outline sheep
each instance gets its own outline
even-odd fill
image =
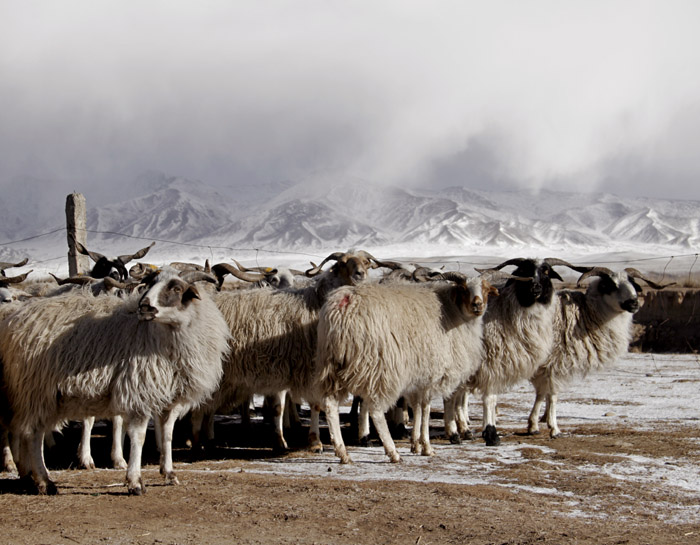
[[[19,472],[25,478],[31,474],[39,494],[56,494],[57,489],[44,464],[42,446],[45,432],[66,421],[94,415],[108,417],[120,415],[125,417],[131,448],[126,477],[128,492],[137,496],[145,492],[141,471],[141,454],[150,415],[161,414],[164,444],[159,467],[168,484],[178,483],[173,469],[171,445],[174,420],[184,409],[196,406],[209,397],[216,387],[222,374],[222,359],[228,352],[229,328],[211,298],[193,284],[198,280],[216,281],[211,275],[184,272],[181,277],[173,269],[164,269],[145,279],[142,293],[135,293],[125,300],[114,297],[95,297],[81,290],[52,298],[34,299],[6,317],[0,325],[0,359],[3,365],[3,379],[11,414],[10,429],[19,442]]]
[[[554,341],[552,349],[544,362],[530,379],[536,391],[536,399],[528,419],[528,434],[539,434],[538,416],[545,398],[547,405],[545,417],[552,438],[559,436],[561,432],[557,424],[556,409],[558,393],[563,385],[577,376],[586,376],[589,372],[599,370],[615,361],[627,351],[631,340],[633,315],[639,308],[638,295],[642,290],[635,278],[642,279],[655,289],[661,289],[671,284],[660,285],[651,281],[635,269],[629,268],[617,273],[605,267],[596,267],[584,272],[577,283],[594,276],[585,293],[574,290],[561,290],[557,292],[557,307],[553,319]]]
[[[89,276],[99,279],[109,276],[117,280],[125,281],[128,277],[128,273],[125,267],[127,263],[134,259],[139,259],[145,256],[148,252],[155,244],[155,242],[133,254],[114,257],[109,257],[97,252],[88,250],[84,245],[76,241],[76,250],[81,254],[89,256],[95,263],[94,268],[90,271]]]
[[[459,397],[466,406],[467,392],[477,389],[482,393],[483,415],[483,425],[482,434],[487,446],[497,446],[500,442],[496,427],[496,410],[497,396],[519,381],[529,379],[544,361],[551,349],[554,337],[551,325],[555,311],[553,279],[562,280],[553,266],[574,266],[557,258],[547,258],[543,260],[524,258],[509,259],[490,270],[496,272],[507,266],[516,267],[503,287],[499,287],[500,296],[489,307],[484,319],[484,360],[474,374],[446,405],[446,415],[450,420],[455,413],[459,415],[466,413],[466,409],[457,410],[453,408]],[[448,434],[454,435],[454,426],[448,421],[445,426]],[[462,425],[469,426],[467,420]]]
[[[201,446],[200,431],[204,417],[208,419],[207,435],[210,439],[213,434],[213,415],[220,408],[239,404],[254,393],[274,396],[274,418],[278,449],[288,449],[283,433],[282,418],[287,390],[300,397],[306,397],[313,370],[318,314],[328,293],[340,286],[360,283],[368,277],[368,269],[377,266],[373,257],[364,250],[332,253],[320,264],[307,271],[308,276],[318,276],[315,282],[306,287],[282,290],[262,289],[220,292],[215,296],[216,303],[229,325],[232,334],[231,351],[224,364],[224,375],[220,386],[208,404],[193,413],[193,443]],[[319,435],[319,405],[307,397],[312,410],[309,440],[311,451],[323,450]],[[336,261],[328,271],[322,273],[322,266],[329,261]]]
[[[428,435],[430,401],[433,395],[447,395],[475,371],[482,358],[482,317],[487,306],[489,295],[496,295],[496,290],[483,278],[468,278],[459,273],[450,272],[443,275],[449,282],[418,284],[402,283],[370,284],[339,288],[329,296],[319,315],[316,380],[318,392],[325,397],[327,422],[336,454],[342,463],[350,463],[340,430],[338,407],[339,401],[349,394],[360,395],[367,406],[390,462],[399,462],[400,458],[388,429],[384,413],[404,394],[414,409],[414,425],[411,451],[425,455],[433,454]]]

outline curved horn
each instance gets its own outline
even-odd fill
[[[580,286],[581,282],[586,279],[590,277],[612,276],[614,273],[611,269],[604,267],[600,267],[596,266],[585,272],[580,276],[577,282],[577,286]]]
[[[252,274],[247,272],[242,271],[231,265],[226,263],[221,263],[213,266],[212,268],[212,272],[218,280],[220,287],[223,282],[223,279],[226,274],[231,274],[237,278],[249,282],[256,282],[262,280],[265,276],[261,273],[256,273]]]
[[[181,272],[192,271],[202,271],[205,269],[202,266],[194,263],[178,262],[173,262],[169,264],[169,266]]]
[[[48,274],[53,277],[59,286],[60,285],[71,284],[83,286],[98,281],[92,277],[84,275],[74,276],[61,279],[51,273]]]
[[[564,260],[557,258],[546,258],[542,261],[551,266],[565,266],[577,272],[581,273],[585,273],[591,270],[594,267],[586,266],[577,266],[570,263]]]
[[[455,271],[439,272],[427,267],[417,266],[411,275],[412,279],[417,282],[423,282],[437,280],[451,280],[456,282],[466,281],[466,276]],[[456,275],[459,275],[459,279]]]
[[[498,265],[490,268],[494,270],[499,270],[509,265],[513,265],[517,267],[530,260],[526,258],[514,258],[506,261]],[[482,272],[480,271],[475,268],[478,272]],[[487,268],[483,270],[488,270]]]
[[[374,261],[378,267],[383,267],[388,268],[393,270],[406,269],[406,265],[402,263],[394,261],[381,261],[374,259]]]
[[[658,284],[650,280],[646,277],[639,271],[633,268],[624,268],[625,272],[632,278],[637,278],[643,280],[651,287],[658,290],[676,284],[673,282],[666,284]]]
[[[26,258],[20,262],[16,263],[2,262],[0,262],[0,270],[2,273],[6,269],[16,267],[20,267],[26,265],[28,261],[28,258]]]
[[[158,269],[155,265],[149,264],[138,263],[129,269],[129,275],[133,278],[140,280],[149,274],[156,271]]]
[[[186,282],[192,283],[200,281],[205,281],[216,284],[218,283],[218,279],[213,275],[209,273],[202,271],[182,271],[179,276]]]
[[[119,282],[111,277],[107,276],[103,280],[104,285],[107,290],[112,288],[119,289],[131,289],[139,283],[123,283]]]
[[[501,280],[529,281],[531,281],[533,277],[524,277],[512,275],[494,268],[488,269],[481,269],[475,267],[474,270],[482,276],[486,275],[488,282],[495,282]]]
[[[312,263],[315,266],[311,269],[307,270],[304,274],[309,277],[315,276],[321,273],[323,265],[329,261],[333,260],[337,261],[347,254],[343,252],[335,252],[327,257],[317,266]]]
[[[240,271],[245,272],[253,272],[267,274],[278,272],[276,268],[264,267],[252,267],[250,268],[242,266],[242,265],[234,259],[233,260]]]
[[[0,287],[7,287],[7,284],[11,284],[20,283],[24,281],[27,277],[33,270],[31,270],[20,275],[12,277],[0,277]]]
[[[441,277],[446,280],[455,282],[463,285],[466,284],[467,276],[462,273],[455,271],[448,271],[441,273]]]
[[[97,252],[87,250],[87,248],[77,241],[75,241],[76,246],[76,250],[81,254],[89,256],[94,262],[96,262],[106,257],[104,255]]]
[[[363,250],[358,250],[350,253],[350,255],[354,255],[359,257],[363,257],[368,260],[372,262],[373,264],[371,268],[375,269],[381,266],[379,260],[378,260],[368,252]]]
[[[129,255],[122,255],[117,258],[123,265],[134,259],[139,259],[145,256],[151,248],[155,245],[155,241],[148,246],[140,250],[133,254]]]

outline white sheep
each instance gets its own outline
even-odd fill
[[[126,477],[129,494],[142,494],[145,490],[141,476],[141,453],[150,416],[155,413],[162,416],[164,445],[161,455],[161,472],[169,483],[177,482],[172,466],[172,425],[183,408],[197,406],[211,395],[221,377],[223,356],[228,352],[229,329],[215,304],[193,281],[203,278],[202,273],[187,273],[180,277],[173,269],[164,269],[146,279],[143,292],[124,300],[113,297],[95,297],[82,291],[61,296],[32,300],[8,316],[0,325],[0,356],[3,363],[3,378],[12,415],[10,430],[19,441],[18,468],[22,476],[32,475],[39,493],[57,493],[43,461],[42,445],[45,432],[66,421],[95,415],[100,417],[125,416],[131,448]]]
[[[541,260],[522,258],[515,258],[502,263],[490,271],[498,271],[507,266],[516,266],[505,285],[498,287],[500,294],[489,307],[484,318],[484,360],[460,393],[464,404],[468,398],[465,391],[479,389],[482,395],[483,411],[483,436],[488,446],[498,445],[500,441],[496,428],[496,410],[497,396],[520,381],[529,379],[544,361],[551,349],[554,337],[551,325],[555,309],[553,279],[563,280],[552,267],[560,265],[572,267],[568,262],[553,258]],[[450,401],[446,409],[446,416],[465,411],[452,410]],[[450,423],[446,422],[446,431],[452,434],[454,429]]]
[[[207,423],[205,430],[207,438],[213,437],[213,415],[218,410],[240,404],[253,394],[270,395],[273,402],[274,425],[277,438],[277,448],[286,449],[287,445],[283,432],[283,413],[287,391],[310,402],[311,410],[311,423],[309,442],[312,450],[322,450],[319,432],[319,400],[310,399],[308,390],[314,368],[313,362],[316,346],[318,314],[328,293],[340,286],[359,283],[367,278],[369,268],[376,267],[373,257],[362,251],[351,251],[346,253],[338,252],[329,256],[319,265],[306,273],[313,276],[319,275],[317,281],[305,287],[281,290],[269,288],[219,292],[216,297],[216,303],[229,325],[232,337],[230,354],[224,364],[224,376],[211,401],[192,414],[194,445],[203,443],[199,432],[205,419]],[[329,270],[321,274],[322,266],[330,260],[336,262]]]
[[[459,273],[450,272],[443,275],[450,281],[421,284],[396,283],[372,284],[341,288],[331,294],[321,310],[318,329],[317,376],[319,392],[326,398],[326,417],[336,453],[342,463],[350,462],[340,430],[338,404],[348,394],[360,395],[367,407],[387,454],[392,462],[398,462],[400,458],[388,429],[384,413],[402,396],[406,396],[414,411],[414,427],[412,437],[412,451],[426,455],[432,455],[428,434],[431,398],[436,395],[446,395],[474,372],[482,358],[482,316],[486,308],[488,296],[496,291],[482,278],[468,279]]]
[[[629,268],[617,273],[605,267],[595,267],[584,273],[577,283],[594,276],[585,293],[574,290],[561,290],[557,292],[557,308],[553,318],[554,341],[552,349],[545,361],[530,379],[536,391],[536,399],[528,420],[528,434],[539,433],[538,417],[542,405],[546,399],[547,406],[545,414],[551,437],[557,437],[561,432],[557,424],[556,407],[559,392],[563,385],[578,376],[582,377],[613,363],[627,351],[631,340],[633,315],[639,308],[638,294],[642,291],[634,279],[642,279],[655,289],[666,287],[648,280],[637,270]]]

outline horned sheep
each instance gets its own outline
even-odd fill
[[[529,379],[544,361],[551,349],[554,338],[551,326],[555,309],[553,279],[562,280],[553,267],[559,265],[573,267],[568,262],[554,258],[540,259],[517,258],[508,260],[488,271],[495,274],[508,265],[516,267],[503,287],[499,286],[500,295],[488,309],[484,319],[484,360],[475,373],[451,398],[446,400],[446,433],[454,435],[453,415],[464,415],[464,422],[460,418],[459,427],[468,429],[468,419],[466,415],[466,403],[469,391],[477,389],[481,392],[483,408],[483,428],[482,433],[487,445],[492,446],[500,443],[496,427],[496,410],[497,396],[520,381]]]
[[[317,372],[318,388],[326,399],[326,416],[336,454],[344,464],[350,462],[340,431],[338,408],[339,401],[349,394],[360,395],[368,409],[387,454],[392,462],[398,462],[400,458],[388,429],[384,413],[404,394],[414,409],[413,451],[426,455],[432,454],[428,436],[430,401],[434,395],[447,395],[475,371],[482,358],[482,318],[489,296],[496,291],[482,278],[468,278],[453,271],[443,275],[449,282],[418,284],[399,283],[373,284],[341,288],[331,294],[321,310],[318,329]]]
[[[633,315],[639,308],[638,295],[643,291],[635,279],[645,280],[652,288],[659,289],[668,286],[654,283],[632,267],[618,273],[604,267],[594,267],[585,272],[579,279],[578,284],[587,279],[593,277],[585,293],[575,290],[561,290],[557,292],[557,307],[553,319],[554,343],[551,351],[545,361],[530,379],[536,391],[536,399],[528,420],[528,434],[539,433],[538,417],[542,404],[546,401],[545,418],[552,438],[559,436],[561,432],[557,424],[556,407],[559,392],[563,385],[578,376],[582,377],[593,371],[599,370],[614,362],[627,351],[631,340]]]
[[[45,432],[70,419],[79,419],[94,415],[107,417],[121,415],[125,417],[131,442],[127,479],[128,493],[141,495],[145,490],[141,475],[141,454],[150,415],[161,414],[163,422],[164,447],[161,457],[161,472],[169,483],[177,482],[172,466],[171,442],[174,419],[186,407],[195,407],[209,397],[216,387],[222,372],[222,358],[228,352],[229,328],[212,300],[193,283],[202,278],[201,273],[178,276],[176,271],[165,269],[148,277],[142,294],[136,293],[124,300],[114,297],[95,297],[83,291],[29,302],[8,316],[0,326],[0,355],[3,366],[3,379],[11,415],[10,430],[19,440],[19,469],[22,477],[31,473],[39,493],[56,493],[57,489],[49,475],[43,460],[42,445]]]
[[[274,398],[274,425],[277,438],[277,448],[286,449],[287,445],[283,432],[282,418],[287,392],[307,399],[311,406],[311,425],[309,440],[312,450],[322,450],[319,434],[319,400],[314,398],[308,387],[312,383],[313,363],[316,347],[318,314],[328,294],[338,286],[358,284],[368,278],[368,269],[377,267],[373,257],[364,250],[332,253],[319,265],[307,271],[307,275],[316,276],[316,281],[305,287],[280,290],[266,289],[223,291],[216,295],[216,303],[229,325],[232,336],[230,354],[224,364],[224,374],[220,385],[210,401],[193,414],[193,435],[195,444],[202,444],[200,431],[206,418],[206,435],[211,438],[213,431],[213,414],[223,407],[238,405],[252,394],[270,395]],[[336,261],[328,271],[322,272],[322,266],[329,261]]]

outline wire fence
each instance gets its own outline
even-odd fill
[[[666,255],[597,260],[593,262],[578,259],[578,264],[583,264],[615,267],[644,266],[648,273],[657,275],[662,281],[668,278],[691,284],[698,260],[699,253]],[[291,250],[282,250],[259,247],[241,247],[183,242],[167,239],[132,235],[116,231],[84,229],[88,233],[126,238],[135,240],[152,241],[175,246],[187,247],[199,250],[205,250],[213,260],[215,251],[224,252],[254,254],[256,262],[261,255],[278,256],[297,256],[310,259],[324,259],[326,255],[322,254]],[[475,265],[484,266],[489,258],[476,258],[465,261],[463,256],[430,259],[412,258],[410,262],[425,266],[442,267],[450,267],[467,272]],[[48,231],[19,239],[0,242],[0,247],[7,247],[67,231],[65,226],[59,226]],[[66,259],[66,254],[32,261],[33,264],[43,264]],[[697,283],[700,288],[700,277]]]

